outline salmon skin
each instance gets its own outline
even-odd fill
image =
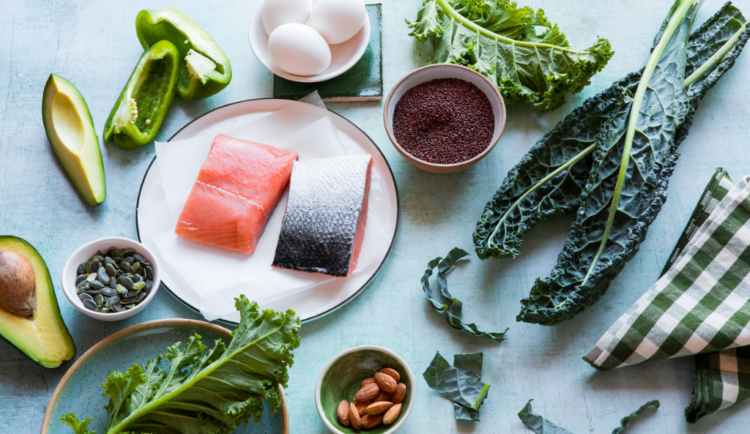
[[[355,269],[365,230],[372,161],[371,155],[355,155],[295,162],[291,178],[288,202],[273,263],[274,267],[345,277]]]
[[[241,252],[249,255],[253,253],[266,224],[284,191],[289,181],[294,162],[298,153],[222,135],[217,135],[179,218],[175,231],[178,236],[198,242],[228,250]]]

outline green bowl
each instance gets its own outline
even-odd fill
[[[315,399],[318,412],[322,420],[331,432],[335,434],[354,434],[359,433],[350,426],[343,426],[338,422],[336,414],[339,403],[345,399],[351,403],[354,395],[361,387],[361,383],[364,379],[372,377],[378,371],[383,368],[390,367],[399,372],[401,380],[407,387],[402,409],[398,419],[391,425],[382,425],[365,432],[379,434],[388,434],[396,432],[405,422],[409,415],[413,406],[415,381],[412,373],[406,362],[395,353],[385,348],[374,346],[360,346],[341,352],[330,361],[323,370],[318,380],[315,391]]]

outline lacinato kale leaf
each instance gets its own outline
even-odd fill
[[[462,309],[463,303],[459,300],[451,295],[448,289],[446,276],[455,266],[457,262],[469,254],[460,248],[453,248],[445,258],[438,257],[430,261],[426,270],[421,280],[422,288],[435,311],[444,315],[447,322],[452,328],[469,333],[476,336],[482,336],[487,337],[497,342],[502,342],[507,329],[503,332],[486,332],[480,331],[474,323],[465,323],[462,319]],[[437,290],[431,286],[429,280],[433,273],[437,266]]]
[[[602,93],[588,100],[543,137],[508,175],[502,186],[485,208],[474,235],[475,248],[480,257],[515,258],[524,236],[539,220],[547,219],[578,209],[578,215],[557,265],[549,278],[537,282],[518,319],[524,321],[553,325],[572,317],[596,301],[627,261],[632,258],[666,197],[666,186],[677,159],[676,147],[686,138],[699,102],[732,65],[744,46],[749,34],[743,26],[744,18],[735,7],[728,3],[689,37],[685,51],[674,40],[682,42],[689,20],[680,21],[681,28],[673,29],[670,46],[656,61],[650,84],[653,90],[645,92],[637,122],[629,123],[630,108],[642,78],[641,73],[632,73]],[[628,125],[635,125],[631,155],[624,178],[618,183]],[[668,23],[679,5],[696,7],[700,2],[688,5],[678,0],[655,41],[655,48],[661,40]],[[614,213],[611,206],[614,193],[618,188],[622,196]],[[641,135],[643,123],[663,122]],[[683,92],[674,85],[675,79],[683,80]],[[604,232],[610,226],[606,243],[602,244]],[[580,207],[584,199],[588,207]]]
[[[483,360],[482,352],[454,355],[454,366],[452,366],[437,352],[430,365],[423,375],[429,387],[454,402],[454,415],[457,420],[479,421],[479,409],[486,398],[491,384],[481,382],[481,376]]]
[[[517,414],[524,425],[530,430],[537,434],[573,434],[569,431],[560,427],[541,416],[533,412],[531,405],[532,400],[529,400],[525,407]],[[648,402],[629,415],[621,419],[621,426],[613,430],[612,434],[622,434],[632,421],[646,409],[650,407],[657,408],[661,405],[658,400],[654,400]]]
[[[590,79],[605,66],[614,53],[607,39],[599,38],[594,45],[586,49],[571,48],[565,36],[555,24],[549,22],[542,9],[535,11],[529,7],[520,8],[510,0],[426,0],[414,21],[406,20],[412,35],[420,42],[430,42],[433,48],[433,56],[429,63],[452,63],[467,66],[490,78],[500,90],[506,103],[530,102],[537,110],[546,111],[553,110],[563,105],[565,93],[577,93],[590,83]]]
[[[256,303],[252,303],[243,295],[235,301],[242,319],[227,347],[221,339],[215,341],[214,347],[208,351],[198,334],[194,334],[185,345],[179,342],[169,347],[163,356],[158,356],[143,366],[135,364],[124,373],[114,371],[103,385],[109,402],[105,408],[110,416],[106,434],[116,434],[130,431],[155,434],[223,434],[232,432],[240,425],[248,422],[251,416],[257,423],[263,415],[263,401],[268,401],[273,412],[280,406],[281,399],[278,386],[286,386],[288,379],[288,369],[293,363],[292,351],[299,346],[300,319],[292,310],[276,313],[270,310],[260,311]],[[77,434],[94,434],[86,432],[87,419],[81,424],[72,412],[60,419],[72,427]],[[162,369],[163,360],[168,360],[169,369]]]

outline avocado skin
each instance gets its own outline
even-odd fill
[[[65,362],[73,359],[76,354],[76,346],[62,317],[49,271],[44,260],[37,250],[29,243],[23,239],[8,235],[0,235],[0,250],[6,250],[13,251],[22,255],[28,259],[35,273],[36,279],[37,303],[35,315],[29,319],[0,309],[0,336],[32,360],[46,368],[56,368]],[[43,340],[42,334],[46,335]],[[34,337],[40,338],[35,341]]]
[[[106,197],[106,185],[104,175],[104,166],[98,139],[91,114],[83,96],[71,82],[60,76],[51,73],[44,87],[42,107],[42,114],[45,131],[49,142],[58,160],[81,196],[88,205],[95,207],[103,203]],[[60,148],[65,146],[58,142],[57,135],[53,132],[54,126],[52,119],[53,101],[51,101],[51,89],[54,86],[68,90],[67,95],[77,99],[81,106],[81,110],[78,114],[83,121],[83,126],[86,130],[88,137],[92,141],[91,145],[96,147],[97,161],[101,175],[100,179],[88,179],[89,183],[101,183],[102,194],[100,198],[87,192],[87,186],[79,184],[73,171],[78,170],[66,164],[65,159],[60,153]]]

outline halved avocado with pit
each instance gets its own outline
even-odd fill
[[[0,235],[0,335],[37,363],[48,368],[54,368],[73,358],[76,352],[75,344],[62,318],[51,278],[45,262],[37,250],[25,240],[12,236]]]
[[[105,177],[102,156],[92,117],[83,96],[67,79],[51,74],[44,88],[42,111],[45,130],[53,151],[83,199],[91,206],[96,206],[104,202],[106,195]]]

